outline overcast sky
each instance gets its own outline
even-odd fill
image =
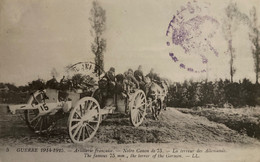
[[[89,17],[92,1],[87,0],[2,0],[0,2],[0,82],[10,82],[19,85],[23,85],[34,79],[41,78],[47,80],[51,78],[51,70],[55,67],[60,74],[58,78],[62,77],[65,65],[72,64],[82,61],[92,61],[94,57],[90,49],[90,45],[93,38],[90,34],[90,28]],[[165,34],[169,23],[181,6],[185,6],[188,1],[178,0],[166,0],[162,1],[154,0],[100,0],[99,2],[106,11],[107,23],[107,28],[103,36],[107,41],[107,49],[105,53],[105,70],[109,69],[110,66],[114,66],[117,74],[123,72],[130,68],[136,69],[141,63],[146,74],[152,66],[161,76],[167,77],[173,81],[182,81],[186,79],[202,80],[207,77],[206,73],[200,74],[189,72],[180,68],[169,56],[169,51],[173,50],[181,61],[192,67],[199,67],[208,69],[208,78],[212,80],[219,78],[229,78],[229,55],[224,51],[227,51],[227,43],[224,39],[221,29],[224,13],[224,8],[229,4],[227,0],[209,1],[210,7],[203,12],[213,17],[219,22],[220,26],[215,29],[216,26],[210,26],[205,30],[214,30],[215,34],[211,41],[213,46],[220,53],[217,57],[213,54],[209,52],[207,67],[205,64],[199,64],[193,56],[186,56],[183,50],[178,47],[171,46],[167,47],[166,42],[168,39]],[[255,77],[247,25],[240,23],[234,33],[233,43],[236,56],[234,65],[237,69],[234,78],[235,81],[245,77],[255,82]],[[236,1],[240,11],[249,15],[249,11],[252,6],[260,6],[260,0],[254,0],[246,1],[240,0]],[[260,17],[260,12],[258,7],[257,10],[258,17]]]

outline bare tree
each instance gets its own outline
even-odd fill
[[[95,64],[99,66],[100,67],[96,67],[95,72],[99,72],[97,73],[100,74],[102,73],[100,72],[104,70],[104,52],[106,49],[106,41],[103,37],[102,39],[102,35],[106,28],[106,13],[105,11],[100,5],[97,1],[93,1],[92,6],[92,8],[90,12],[91,15],[89,19],[91,24],[92,30],[90,31],[92,36],[94,37],[94,40],[92,44],[91,45],[91,49],[95,56]]]
[[[254,60],[254,65],[256,77],[256,84],[258,84],[259,74],[259,65],[260,57],[259,59],[260,54],[259,37],[259,33],[260,35],[257,25],[257,18],[256,9],[254,6],[250,11],[251,21],[252,27],[251,25],[251,30],[252,30],[249,34],[250,39],[252,43],[252,52]]]
[[[236,71],[235,66],[234,68],[235,50],[232,43],[233,37],[234,32],[236,31],[239,23],[242,22],[246,23],[247,24],[251,24],[247,15],[242,13],[239,11],[236,3],[230,2],[228,6],[225,9],[226,16],[224,20],[222,28],[223,30],[224,36],[226,40],[228,43],[228,52],[230,55],[230,62],[229,60],[230,68],[230,79],[232,83],[233,81],[233,77]]]

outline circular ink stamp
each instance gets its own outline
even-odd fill
[[[169,56],[175,64],[176,62],[180,68],[186,70],[190,72],[198,73],[202,73],[206,72],[206,64],[208,64],[208,56],[211,55],[218,57],[218,52],[213,46],[211,42],[216,32],[219,27],[219,23],[214,17],[209,15],[210,12],[209,3],[199,3],[195,0],[191,2],[188,2],[185,6],[181,6],[180,8],[172,18],[169,23],[166,33],[167,40],[166,43],[167,47],[169,47]]]

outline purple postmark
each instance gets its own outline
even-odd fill
[[[173,61],[178,64],[181,69],[184,69],[190,72],[199,73],[207,72],[205,66],[194,67],[186,60],[198,61],[198,63],[204,65],[208,63],[207,55],[212,54],[218,57],[218,52],[212,45],[211,40],[214,36],[219,26],[219,22],[213,17],[208,15],[207,12],[210,4],[207,3],[200,4],[195,0],[187,3],[186,6],[181,6],[177,12],[172,18],[168,26],[166,33],[167,40],[166,45],[170,48],[169,55]]]

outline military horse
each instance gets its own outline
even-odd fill
[[[149,77],[146,77],[145,80],[147,84],[146,85],[147,98],[148,102],[148,107],[152,112],[152,114],[155,120],[158,120],[158,117],[162,109],[166,110],[166,105],[168,90],[168,82],[164,80],[164,81],[151,80]]]

